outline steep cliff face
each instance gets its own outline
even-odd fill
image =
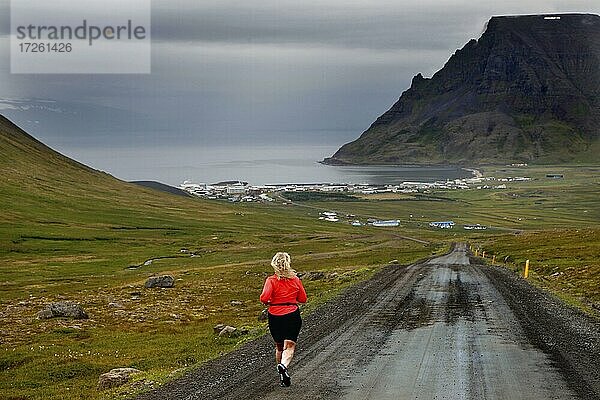
[[[472,40],[450,57],[444,67],[429,79],[419,74],[413,78],[411,86],[389,110],[381,116],[356,140],[341,147],[333,157],[325,160],[329,163],[467,163],[517,162],[565,162],[577,160],[593,160],[600,136],[600,16],[589,14],[563,14],[547,16],[541,15],[491,18],[484,33],[479,40]]]

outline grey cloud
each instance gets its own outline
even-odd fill
[[[10,5],[9,0],[0,0],[0,36],[5,36],[9,34],[10,30]]]
[[[356,1],[284,1],[266,0],[259,2],[244,2],[224,0],[216,2],[201,2],[185,0],[177,0],[171,3],[158,3],[153,9],[153,36],[154,40],[177,41],[208,41],[238,43],[289,43],[377,49],[446,49],[479,34],[485,21],[493,15],[572,11],[596,11],[600,8],[594,1],[523,1],[511,0],[500,2],[481,1],[477,2],[460,0],[451,2],[430,0],[418,1],[380,1],[376,2]]]
[[[272,2],[251,7],[228,7],[228,1],[218,6],[210,5],[187,8],[157,8],[153,10],[152,40],[195,42],[222,42],[248,44],[265,43],[318,45],[322,46],[379,49],[408,49],[413,48],[442,49],[462,38],[465,30],[476,33],[487,17],[485,12],[478,7],[469,6],[469,10],[458,8],[450,12],[441,10],[426,13],[414,7],[380,7],[376,4],[368,6],[349,8],[339,4],[323,3],[286,8],[273,6]],[[439,20],[442,24],[430,24]]]
[[[0,97],[13,99],[5,102],[3,112],[48,143],[66,146],[118,146],[124,144],[158,144],[242,141],[272,141],[277,137],[322,139],[322,131],[343,144],[352,134],[356,136],[393,103],[408,86],[412,77],[420,71],[428,77],[441,67],[455,49],[481,34],[484,24],[492,15],[543,12],[576,11],[599,12],[597,1],[467,1],[425,0],[368,2],[360,0],[338,1],[292,0],[231,1],[155,0],[152,8],[153,74],[146,75],[10,75],[8,56],[0,58]],[[8,31],[8,0],[0,0],[0,34]],[[67,112],[57,112],[39,107],[39,99],[54,100],[53,107]],[[8,55],[8,39],[0,37],[0,53]]]

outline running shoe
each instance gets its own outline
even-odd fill
[[[280,374],[279,363],[276,368],[278,373],[279,373],[280,382],[280,386],[285,387],[283,375],[281,372]]]
[[[280,375],[280,382],[282,386],[289,387],[291,384],[291,379],[287,369],[284,365],[280,363],[280,364],[277,365],[277,369]]]

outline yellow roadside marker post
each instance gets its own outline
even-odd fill
[[[525,264],[524,274],[523,275],[525,279],[527,279],[529,274],[529,270],[530,260],[528,259]]]
[[[494,255],[493,254],[492,261],[492,265],[494,265],[495,264],[495,260],[496,256]]]
[[[485,258],[485,254],[486,254],[484,250],[482,253],[482,257]]]
[[[478,249],[476,249],[475,252],[475,257],[478,257]]]

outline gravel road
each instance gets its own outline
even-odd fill
[[[152,392],[141,395],[139,399],[474,399],[600,399],[600,322],[570,308],[502,268],[473,265],[466,252],[466,245],[460,244],[448,255],[410,266],[386,266],[372,279],[350,288],[337,298],[306,317],[296,356],[290,370],[293,385],[289,388],[279,388],[270,338],[264,337],[247,344],[237,351],[206,364],[197,370]]]

